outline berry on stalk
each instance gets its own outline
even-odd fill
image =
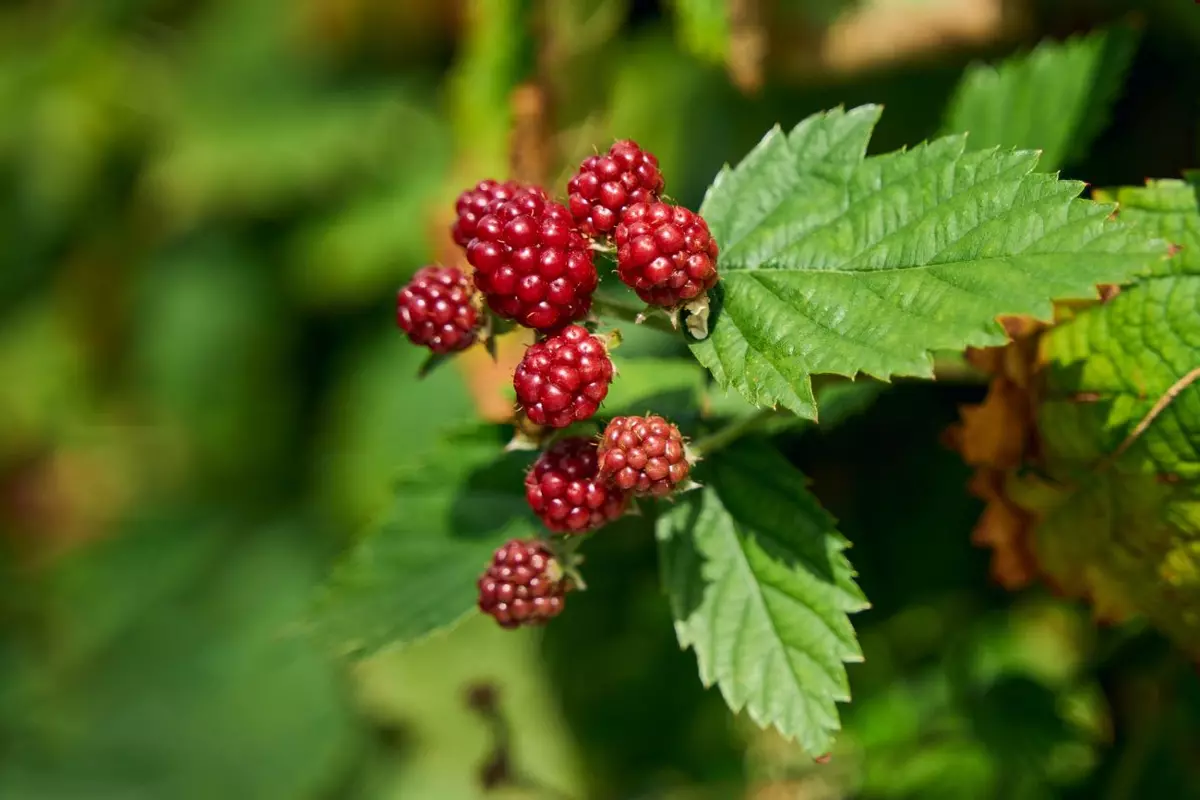
[[[651,305],[674,308],[701,296],[718,282],[717,264],[718,248],[704,219],[689,209],[660,202],[634,204],[625,210],[614,236],[617,247],[618,274],[621,280],[633,289],[643,301]]]
[[[474,238],[467,247],[467,259],[475,268],[475,282],[490,307],[499,315],[540,331],[551,331],[587,315],[598,279],[590,248],[563,205],[548,200],[540,190],[521,190],[511,199],[494,205],[477,223]]]
[[[513,198],[520,191],[542,192],[539,188],[526,186],[515,181],[500,182],[488,179],[479,182],[476,186],[461,193],[456,202],[456,220],[451,229],[453,238],[456,243],[465,248],[475,236],[477,224],[493,207]]]
[[[612,145],[607,154],[591,156],[582,162],[577,173],[568,182],[568,206],[572,215],[584,233],[590,235],[609,235],[619,222],[623,211],[632,204],[657,200],[664,187],[664,181],[655,156],[643,150],[632,140],[621,140]]]
[[[570,587],[570,583],[557,559],[545,544],[537,540],[524,540],[514,539],[497,549],[489,566],[478,582],[479,595],[478,606],[482,612],[491,616],[504,628],[543,624],[563,611],[565,595]]]
[[[581,437],[571,437],[555,443],[537,459],[525,480],[526,497],[531,508],[552,532],[575,534],[596,529],[620,517],[626,509],[629,497],[625,491],[607,485],[599,479],[596,441]]]
[[[586,420],[595,414],[607,394],[614,372],[613,364],[601,339],[578,325],[570,325],[558,333],[530,346],[514,371],[513,384],[518,403],[531,423],[562,429],[574,422]]]
[[[598,447],[599,476],[616,488],[639,495],[664,496],[669,494],[688,478],[690,466],[682,437],[677,427],[659,415],[614,417],[605,429]]]
[[[463,350],[475,342],[480,324],[480,314],[475,303],[476,295],[470,279],[463,271],[455,267],[426,266],[417,271],[409,283],[399,290],[397,298],[397,324],[414,344],[426,347],[435,353],[442,354]]]

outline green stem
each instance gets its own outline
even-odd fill
[[[644,313],[644,308],[641,308],[594,295],[592,305],[593,312],[598,315],[613,317],[642,325],[663,332],[674,335],[678,335],[679,331],[673,327],[668,319],[661,315],[655,313],[649,314],[639,323],[637,322],[638,316]]]
[[[734,420],[724,427],[690,444],[688,449],[697,457],[703,457],[727,447],[738,439],[750,433],[763,422],[779,413],[772,409],[761,409],[756,412]]]

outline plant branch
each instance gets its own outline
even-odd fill
[[[688,450],[697,458],[702,458],[728,446],[740,438],[750,433],[757,427],[780,412],[767,408],[734,420],[724,427],[690,444]]]
[[[1094,471],[1099,472],[1109,467],[1123,456],[1128,450],[1145,432],[1153,422],[1175,399],[1186,388],[1200,378],[1200,366],[1193,369],[1167,389],[1150,410],[1138,423],[1113,452],[1099,463]]]
[[[596,315],[609,316],[636,323],[669,334],[678,335],[678,330],[672,326],[669,320],[663,316],[656,314],[645,315],[644,309],[617,301],[600,297],[594,295],[592,305],[593,311]]]

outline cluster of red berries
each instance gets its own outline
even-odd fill
[[[530,346],[514,372],[513,385],[522,417],[542,429],[561,429],[593,418],[604,400],[615,373],[605,340],[577,323],[588,316],[599,278],[593,259],[594,251],[615,246],[618,275],[645,303],[673,311],[704,296],[717,283],[717,247],[702,216],[662,200],[664,181],[656,158],[630,140],[617,141],[606,154],[586,158],[567,185],[567,205],[557,203],[540,187],[486,180],[459,195],[452,234],[473,269],[471,275],[456,267],[425,267],[398,293],[397,323],[411,341],[441,356],[465,349],[484,336],[491,313],[537,331],[539,339]],[[577,435],[557,440],[541,453],[524,480],[527,502],[554,538],[510,541],[498,550],[479,583],[479,608],[507,628],[542,623],[562,612],[565,594],[575,585],[555,545],[621,517],[634,496],[666,497],[687,481],[691,464],[679,428],[660,416],[612,418],[598,440]]]

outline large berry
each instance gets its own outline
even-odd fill
[[[480,182],[474,187],[461,193],[456,202],[456,220],[452,228],[452,235],[456,243],[465,248],[475,236],[477,224],[494,207],[513,198],[521,191],[541,192],[539,188],[526,186],[514,181],[499,182],[489,179]]]
[[[548,200],[541,191],[519,191],[512,199],[495,205],[476,225],[475,236],[467,248],[468,261],[476,268],[475,281],[491,308],[501,316],[542,331],[553,330],[585,316],[589,309],[598,278],[588,243],[575,226],[566,207]]]
[[[427,266],[419,269],[408,284],[399,290],[397,298],[397,323],[412,342],[440,354],[463,350],[475,341],[481,317],[475,303],[475,292],[469,277],[456,267]]]
[[[558,428],[591,418],[605,398],[613,376],[613,365],[603,342],[581,326],[570,325],[558,333],[530,346],[514,371],[513,384],[519,405],[523,408],[528,419],[535,424]]]
[[[644,417],[633,416],[613,418],[604,431],[598,449],[599,474],[601,478],[616,488],[642,495],[664,496],[670,493],[687,478],[690,470],[682,437],[677,427],[660,416],[653,415]]]
[[[623,140],[615,142],[606,155],[591,156],[582,162],[578,171],[568,183],[568,203],[572,216],[587,235],[609,235],[619,222],[623,211],[630,205],[641,202],[654,202],[663,190],[664,182],[657,160],[653,155],[644,151],[634,141]]]
[[[598,528],[623,515],[629,498],[625,491],[607,485],[598,478],[597,442],[581,437],[571,437],[555,443],[537,459],[525,480],[526,497],[532,509],[550,530],[562,533],[580,533]]]
[[[495,551],[492,561],[478,582],[480,610],[494,618],[504,628],[542,624],[560,613],[564,606],[564,596],[571,585],[556,558],[544,543],[537,540],[512,540]]]
[[[660,202],[634,204],[625,211],[615,233],[619,277],[648,304],[671,308],[698,297],[713,287],[718,281],[717,264],[718,248],[704,219],[688,209]]]

